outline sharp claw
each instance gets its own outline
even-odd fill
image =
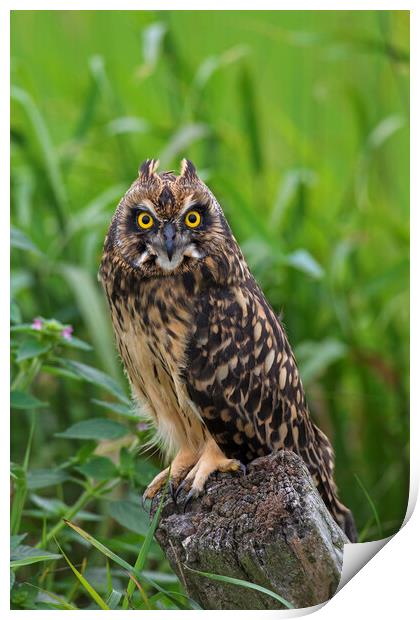
[[[183,504],[183,513],[185,513],[188,505],[193,498],[195,498],[195,492],[192,488],[188,493]]]
[[[183,488],[184,488],[186,483],[186,479],[185,479],[183,480],[182,480],[175,491],[174,502],[177,503],[178,498],[179,494]]]
[[[142,509],[146,512],[147,512],[146,505],[145,507],[146,502],[148,499],[146,495],[147,493],[147,487],[146,489],[142,495],[141,498],[141,503]]]
[[[175,504],[176,502],[176,493],[172,479],[170,479],[168,483],[168,490],[171,497]]]
[[[246,476],[247,471],[246,466],[244,463],[240,462],[240,469],[244,477],[245,476]]]

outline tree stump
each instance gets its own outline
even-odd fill
[[[349,541],[330,515],[314,485],[305,464],[300,457],[289,451],[280,451],[266,457],[258,458],[248,465],[246,474],[213,474],[208,480],[205,493],[187,505],[185,514],[183,508],[186,492],[181,491],[176,502],[169,496],[165,498],[156,538],[188,594],[205,609],[282,609],[281,603],[266,594],[240,586],[223,583],[202,576],[188,569],[228,576],[249,581],[274,591],[296,608],[308,607],[324,602],[334,595],[340,579],[344,544]],[[153,500],[152,513],[156,510],[160,499],[160,494]]]

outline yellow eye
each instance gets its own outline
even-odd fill
[[[143,229],[148,229],[152,227],[154,222],[153,218],[150,214],[146,212],[143,212],[138,215],[137,220],[139,226]]]
[[[198,211],[192,210],[186,215],[185,219],[185,223],[188,227],[193,228],[198,227],[201,221],[201,216]]]

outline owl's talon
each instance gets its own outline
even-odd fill
[[[184,501],[182,509],[184,514],[185,514],[188,505],[191,501],[191,500],[197,497],[196,491],[193,489],[191,489],[188,493]]]
[[[245,464],[241,462],[240,463],[240,469],[244,477],[247,473],[247,469]]]
[[[177,503],[179,494],[185,487],[187,481],[185,479],[181,481],[176,490],[174,499],[175,503]]]
[[[149,498],[148,498],[146,494],[147,494],[147,487],[146,489],[142,495],[141,496],[141,505],[144,512],[148,512],[147,511],[146,503]]]
[[[176,494],[173,481],[171,478],[168,483],[168,491],[175,504],[176,502],[176,498],[175,500],[176,495],[174,494]]]

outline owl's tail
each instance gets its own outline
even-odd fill
[[[345,533],[350,541],[353,543],[357,542],[358,534],[354,518],[352,512],[343,504],[335,497],[334,502],[329,504],[325,502],[331,514],[336,522]]]
[[[319,492],[330,513],[336,522],[348,537],[351,542],[357,542],[358,534],[354,518],[351,511],[338,499],[338,494],[337,487],[334,480],[334,454],[330,442],[324,433],[317,427],[313,424],[313,429],[316,439],[318,463],[317,471],[310,473],[315,474],[314,481]]]
[[[327,476],[322,476],[317,482],[317,488],[324,502],[332,517],[347,536],[351,543],[357,542],[358,534],[354,518],[351,511],[342,503],[338,499],[336,486],[333,480]]]

